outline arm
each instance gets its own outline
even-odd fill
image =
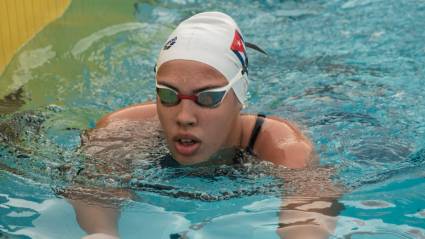
[[[73,207],[76,215],[76,219],[81,228],[89,235],[83,238],[101,238],[105,239],[112,238],[119,238],[118,227],[118,222],[120,214],[120,206],[122,202],[133,196],[130,191],[123,189],[115,189],[93,188],[74,186],[70,188],[68,188],[61,193]]]
[[[281,119],[277,117],[267,117],[264,122],[256,143],[254,149],[255,152],[260,159],[263,160],[269,161],[277,165],[283,165],[289,168],[304,168],[312,164],[314,159],[313,146],[307,137],[305,137],[301,131],[292,123],[286,120]]]
[[[334,232],[336,225],[338,213],[343,209],[343,206],[337,202],[337,198],[335,197],[322,198],[318,197],[307,198],[303,197],[287,197],[282,202],[282,204],[279,219],[279,225],[276,231],[281,238],[292,239],[327,239]]]
[[[144,120],[150,118],[156,117],[156,104],[151,102],[146,102],[146,103],[130,106],[108,114],[101,118],[96,124],[96,128],[101,128],[105,127],[110,123],[114,121],[124,120],[133,121],[139,121]]]
[[[326,167],[310,167],[303,169],[286,169],[279,173],[278,177],[282,178],[285,182],[285,189],[286,193],[282,196],[282,200],[279,218],[279,226],[276,231],[281,238],[292,239],[326,239],[333,233],[336,227],[337,216],[345,207],[337,200],[344,191],[343,187],[334,183],[331,178],[335,171],[334,168]]]
[[[276,231],[281,238],[292,239],[324,239],[329,237],[333,232],[335,228],[338,213],[344,208],[338,201],[338,197],[342,194],[343,190],[332,182],[331,177],[335,171],[330,168],[325,168],[315,167],[318,162],[318,158],[314,154],[313,144],[309,140],[296,125],[286,120],[276,117],[267,117],[260,132],[255,145],[254,151],[260,159],[272,162],[272,163],[285,166],[288,168],[276,176],[282,178],[285,182],[285,188],[289,192],[283,196],[279,218],[279,226]]]
[[[81,143],[80,152],[87,156],[84,169],[78,172],[74,180],[74,185],[64,190],[61,194],[65,196],[74,209],[76,215],[76,219],[81,228],[89,235],[83,238],[118,238],[118,222],[120,214],[120,205],[122,201],[132,197],[131,192],[125,189],[96,187],[87,185],[86,180],[98,180],[98,178],[106,176],[124,176],[128,174],[128,161],[114,154],[114,150],[121,150],[115,145],[127,144],[133,142],[131,136],[123,135],[119,135],[120,130],[112,123],[118,121],[139,121],[156,116],[156,110],[155,105],[149,104],[143,104],[128,107],[109,114],[100,119],[96,125],[96,129],[92,129],[85,132],[81,137]]]
[[[74,208],[76,214],[76,218],[78,223],[83,230],[89,235],[102,233],[102,234],[111,236],[113,238],[118,238],[118,221],[120,212],[118,208],[99,205],[91,205],[86,202],[79,200],[73,200],[69,200],[69,202]]]

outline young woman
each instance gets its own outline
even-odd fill
[[[189,165],[212,162],[222,158],[235,159],[239,150],[244,150],[262,160],[266,160],[278,165],[283,165],[289,168],[304,168],[312,162],[313,146],[297,127],[284,119],[262,115],[240,114],[246,102],[249,69],[246,46],[255,46],[244,41],[240,30],[232,18],[221,12],[205,12],[193,16],[182,22],[169,37],[161,50],[155,67],[157,103],[147,103],[128,107],[109,114],[98,121],[96,128],[109,128],[119,121],[134,121],[139,122],[158,121],[169,149],[175,161],[181,165]],[[287,238],[327,238],[334,225],[332,218],[308,210],[316,208],[314,202],[298,199],[294,202],[286,198],[282,203],[281,224],[277,231],[280,236]],[[114,238],[118,235],[117,224],[119,209],[90,206],[78,200],[70,200],[75,209],[80,226],[90,235],[85,238]],[[313,204],[305,210],[293,209],[305,204]],[[328,204],[322,202],[321,209],[326,210]],[[295,229],[302,225],[302,230]]]
[[[180,24],[170,36],[161,50],[155,67],[157,99],[156,103],[132,106],[112,113],[102,118],[97,124],[98,128],[106,126],[112,122],[125,120],[134,121],[141,121],[159,119],[168,147],[176,161],[183,165],[190,165],[212,160],[220,156],[229,149],[242,149],[257,156],[261,160],[265,160],[291,168],[302,168],[309,164],[312,157],[312,146],[308,139],[292,124],[285,120],[275,117],[268,117],[264,115],[253,115],[241,114],[241,109],[245,106],[248,81],[248,58],[246,52],[246,46],[240,30],[232,18],[221,12],[205,12],[191,17]]]

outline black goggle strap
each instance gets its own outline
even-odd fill
[[[249,42],[245,42],[245,46],[252,49],[257,51],[266,55],[268,55],[266,51],[265,51],[255,44]]]

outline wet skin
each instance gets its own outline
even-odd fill
[[[97,124],[97,128],[104,127],[113,121],[124,120],[130,120],[141,121],[158,118],[161,124],[168,146],[174,157],[180,164],[185,165],[195,164],[211,160],[213,155],[218,156],[221,149],[232,148],[246,148],[257,116],[240,114],[242,106],[231,89],[217,108],[207,108],[197,105],[194,101],[187,99],[182,99],[179,104],[172,106],[163,105],[158,98],[156,104],[151,103],[131,106],[105,116]],[[313,147],[307,138],[302,134],[300,130],[291,123],[278,117],[267,117],[254,146],[254,152],[259,159],[268,161],[291,168],[302,168],[311,163]],[[187,60],[173,60],[163,64],[158,70],[157,77],[157,83],[173,88],[181,94],[192,95],[202,90],[225,86],[228,82],[222,74],[214,68],[204,63]],[[186,141],[191,143],[185,145]]]

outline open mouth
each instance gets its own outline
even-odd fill
[[[181,144],[189,146],[190,145],[197,143],[197,141],[190,139],[180,139],[177,141]]]
[[[180,154],[187,156],[194,155],[200,146],[201,141],[193,137],[179,137],[175,139],[175,145],[176,151]]]

